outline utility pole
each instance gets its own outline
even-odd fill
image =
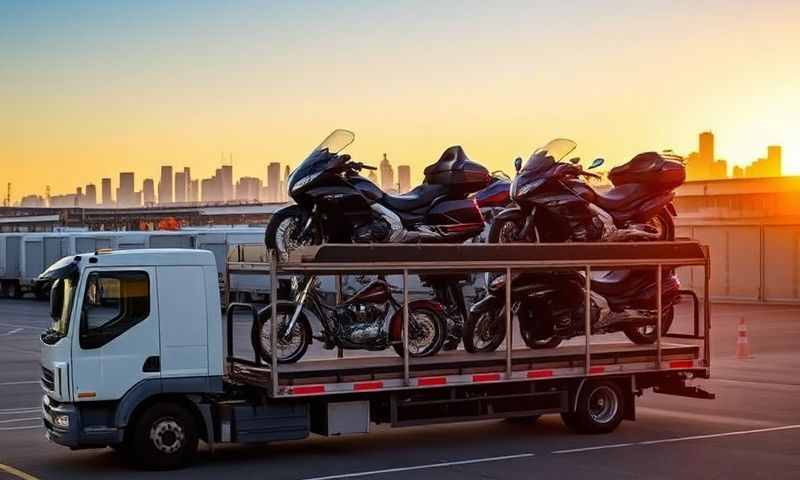
[[[11,205],[11,190],[12,186],[11,182],[7,182],[7,190],[6,195],[4,199],[4,206],[6,207],[10,207]]]

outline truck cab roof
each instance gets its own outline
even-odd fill
[[[207,266],[217,268],[213,253],[207,250],[185,249],[176,249],[136,249],[112,251],[99,251],[64,257],[53,264],[39,276],[39,280],[53,280],[62,276],[71,271],[76,272],[89,266],[116,267],[171,266]]]

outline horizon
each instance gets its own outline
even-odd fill
[[[309,1],[289,5],[244,1],[229,7],[199,2],[188,8],[177,2],[142,6],[132,2],[37,3],[6,2],[0,24],[0,46],[8,58],[0,67],[7,86],[0,94],[3,101],[0,184],[13,183],[12,202],[25,194],[66,193],[109,176],[116,181],[120,171],[135,171],[138,190],[144,177],[157,180],[160,165],[189,166],[195,179],[209,177],[220,164],[220,154],[233,154],[235,175],[265,178],[268,162],[294,166],[335,127],[354,130],[357,142],[347,151],[356,159],[376,166],[385,151],[393,165],[411,165],[413,184],[448,145],[462,144],[470,157],[493,170],[513,171],[512,162],[555,137],[573,138],[583,159],[605,157],[608,168],[625,162],[638,152],[671,149],[683,156],[697,150],[697,133],[708,130],[716,134],[717,157],[740,167],[766,155],[767,145],[783,146],[783,174],[800,174],[800,84],[800,63],[789,61],[800,48],[800,32],[793,28],[800,13],[799,3],[778,0],[756,5],[745,2],[676,3],[666,2],[557,5],[522,2],[485,9],[478,3],[425,5],[423,18],[418,1],[387,5]]]

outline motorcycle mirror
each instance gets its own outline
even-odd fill
[[[589,169],[593,169],[598,167],[604,164],[604,159],[602,158],[596,158],[591,164],[588,168]]]
[[[515,169],[517,173],[521,170],[522,165],[522,161],[521,157],[517,157],[514,161],[514,163]]]
[[[574,165],[578,165],[580,162],[580,157],[572,157],[574,158],[570,158],[569,161],[571,163]]]

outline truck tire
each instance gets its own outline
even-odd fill
[[[624,405],[624,397],[621,389],[615,382],[599,380],[586,382],[580,392],[575,411],[562,413],[562,419],[567,427],[578,433],[591,434],[608,433],[616,429],[623,419]]]
[[[199,437],[198,432],[198,426],[194,417],[187,409],[174,403],[164,402],[159,402],[148,407],[139,415],[132,426],[132,432],[128,439],[129,445],[122,449],[134,466],[149,470],[166,470],[179,468],[190,463],[197,450]]]

